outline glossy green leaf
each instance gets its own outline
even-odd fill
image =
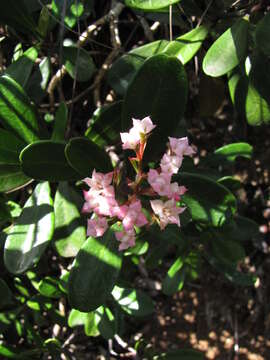
[[[249,81],[248,78],[241,68],[241,70],[237,68],[231,72],[228,76],[228,86],[232,103],[234,104],[235,108],[239,115],[244,116],[246,115],[245,104],[246,106],[246,98],[248,89],[248,85]]]
[[[169,351],[153,357],[153,360],[202,360],[205,358],[204,353],[191,349],[182,349],[180,350],[175,350]]]
[[[168,40],[158,40],[153,42],[140,46],[130,51],[122,56],[113,63],[107,74],[107,80],[112,88],[120,95],[125,95],[127,89],[135,74],[141,67],[146,59],[154,55],[156,55],[162,52],[168,43]]]
[[[97,110],[94,114],[92,121],[89,128],[87,130],[85,135],[88,138],[102,149],[106,146],[111,146],[120,140],[121,122],[122,101],[118,101],[113,104]]]
[[[242,187],[242,183],[238,178],[231,176],[224,176],[217,180],[218,183],[222,185],[228,189],[232,192],[234,192],[238,190]]]
[[[37,262],[45,250],[53,236],[54,226],[54,222],[53,203],[50,194],[50,188],[48,183],[44,182],[37,185],[34,191],[24,206],[23,210],[16,223],[9,232],[5,243],[4,256],[4,261],[6,266],[9,271],[16,274],[23,273]]]
[[[50,276],[46,276],[39,282],[38,286],[38,290],[40,293],[42,295],[46,297],[53,298],[59,298],[61,295],[61,293],[58,286],[59,281],[55,278]]]
[[[74,180],[78,179],[82,177],[70,166],[66,159],[64,149],[65,151],[65,144],[48,140],[43,140],[31,144],[24,148],[20,155],[20,159],[23,172],[27,175],[37,180],[60,181]]]
[[[125,0],[125,3],[127,6],[142,10],[150,10],[152,11],[163,8],[170,5],[174,4],[180,1],[181,0]]]
[[[112,295],[116,301],[125,312],[132,316],[146,316],[151,314],[154,310],[154,306],[152,301],[150,297],[141,291],[130,288],[123,288],[115,286],[112,292]]]
[[[53,141],[58,142],[64,141],[65,136],[65,132],[68,119],[68,110],[66,104],[63,102],[62,102],[56,112],[54,125],[53,132],[51,139]]]
[[[66,157],[70,165],[79,173],[84,177],[91,175],[93,169],[96,169],[98,171],[107,172],[112,170],[112,167],[109,156],[106,154],[105,150],[101,149],[93,142],[86,138],[78,137],[70,140],[66,146],[65,151]]]
[[[0,291],[1,295],[0,300],[0,309],[4,308],[5,306],[12,305],[13,301],[13,295],[10,289],[7,284],[4,280],[0,278]]]
[[[86,240],[82,246],[73,264],[69,278],[69,300],[72,307],[81,311],[87,312],[95,310],[106,301],[110,294],[117,279],[121,267],[122,259],[122,254],[118,252],[118,245],[113,231],[110,227],[102,238],[95,238],[91,237]]]
[[[96,311],[90,312],[88,313],[85,321],[84,328],[85,334],[88,336],[95,337],[100,335],[100,332],[98,326],[101,320],[101,317],[104,311],[102,306],[95,310]]]
[[[214,226],[221,226],[225,220],[231,217],[236,211],[236,200],[233,194],[226,188],[214,181],[206,177],[189,173],[181,173],[179,177],[181,185],[185,185],[188,190],[183,197],[183,200],[191,214],[193,220],[210,224]]]
[[[87,81],[91,79],[96,69],[95,65],[91,57],[87,51],[81,48],[77,48],[76,46],[63,46],[63,62],[66,69],[69,75],[74,79],[76,78],[77,81]]]
[[[137,73],[129,87],[124,100],[122,116],[122,126],[125,131],[129,130],[132,125],[132,118],[141,119],[146,116],[151,116],[153,123],[157,125],[150,137],[147,145],[145,154],[146,160],[153,159],[154,155],[164,152],[166,147],[167,137],[172,134],[182,118],[184,113],[186,104],[188,87],[186,75],[184,68],[180,61],[174,57],[162,54],[153,56],[146,61]]]
[[[68,326],[73,328],[73,327],[85,325],[84,324],[88,316],[88,313],[86,312],[80,312],[80,311],[75,309],[71,309],[70,313],[68,317]]]
[[[34,65],[38,55],[38,51],[36,47],[32,47],[28,49],[18,58],[18,60],[14,62],[6,69],[5,74],[12,78],[19,84],[24,88],[29,78]]]
[[[162,290],[165,295],[172,295],[183,288],[185,276],[183,267],[184,263],[182,257],[178,257],[171,266],[165,278],[162,283]]]
[[[255,34],[256,43],[257,45],[260,49],[266,56],[270,56],[270,13],[266,13],[262,20],[258,23],[256,27]]]
[[[68,183],[64,182],[60,182],[55,197],[54,205],[55,217],[55,221],[54,244],[59,255],[65,257],[75,257],[86,238],[86,232],[80,212],[82,205],[82,199]]]
[[[203,25],[192,30],[185,34],[178,37],[174,40],[168,43],[163,52],[168,55],[175,56],[181,61],[183,65],[190,61],[194,56],[200,48],[203,42],[208,34],[208,28]]]
[[[28,143],[38,140],[39,136],[39,129],[36,116],[34,109],[29,100],[22,87],[11,78],[5,75],[0,77],[0,121],[4,127],[8,130],[12,130],[14,134],[19,137],[23,140]]]
[[[0,192],[5,192],[13,190],[25,184],[29,183],[30,179],[22,172],[21,167],[19,160],[19,156],[20,152],[24,147],[25,143],[10,132],[0,128]]]
[[[261,96],[255,87],[251,84],[249,84],[246,100],[246,115],[247,121],[250,125],[255,126],[266,124],[270,123],[270,104],[268,104],[266,100]]]
[[[75,0],[67,0],[64,4],[62,0],[53,0],[52,3],[52,10],[55,16],[57,16],[60,20],[64,10],[65,10],[64,23],[71,28],[75,26],[77,22],[78,17],[79,17],[83,14],[84,8],[88,6],[89,1]]]
[[[240,143],[232,143],[224,146],[214,151],[214,157],[215,157],[217,161],[223,161],[234,162],[236,158],[240,156],[246,158],[251,159],[253,152],[253,148],[250,144],[242,142],[238,142]]]
[[[245,58],[247,50],[247,41],[248,29],[249,25],[247,21],[243,19],[240,19],[230,28],[223,33],[212,45],[205,56],[203,62],[203,69],[206,74],[215,77],[221,76],[227,73],[237,66],[241,61]]]

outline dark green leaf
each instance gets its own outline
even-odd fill
[[[191,214],[193,220],[210,224],[214,226],[221,226],[225,220],[231,217],[231,215],[235,213],[236,209],[236,200],[233,194],[227,189],[221,185],[206,177],[188,173],[181,173],[179,177],[181,184],[186,186],[188,190],[183,197],[183,200]]]
[[[177,258],[168,271],[168,272],[162,284],[162,290],[164,294],[168,295],[172,295],[183,288],[185,275],[183,270],[185,269],[183,267],[184,263],[182,257],[178,257],[180,258]]]
[[[34,65],[38,55],[38,51],[36,47],[32,47],[27,50],[19,57],[17,61],[14,62],[6,69],[5,74],[12,78],[19,84],[24,88],[29,78]]]
[[[55,217],[55,230],[54,235],[55,247],[60,256],[67,257],[75,257],[86,238],[85,226],[83,226],[81,215],[77,207],[79,205],[81,210],[82,204],[82,200],[69,184],[65,182],[61,182],[58,187],[55,197],[54,205]]]
[[[65,143],[58,143],[48,140],[42,140],[29,145],[25,148],[23,150],[20,155],[20,159],[22,167],[23,172],[27,175],[37,180],[60,181],[74,180],[78,179],[82,177],[70,166],[66,159],[64,149],[65,151]]]
[[[208,28],[203,25],[199,27],[192,30],[185,34],[178,37],[167,45],[163,51],[167,55],[175,56],[181,61],[183,65],[190,61],[200,48],[203,42],[208,34]]]
[[[181,0],[125,0],[125,3],[127,6],[143,10],[155,10],[160,9],[165,7],[176,3],[180,1]]]
[[[122,288],[115,286],[112,292],[114,298],[123,310],[132,316],[146,316],[151,314],[154,310],[154,306],[152,301],[150,297],[141,291],[130,288]]]
[[[257,23],[255,34],[256,44],[265,55],[270,56],[270,13],[266,13],[266,14],[258,24]]]
[[[164,151],[165,149],[168,135],[171,135],[182,118],[184,113],[186,104],[188,87],[186,75],[184,68],[178,59],[163,54],[153,56],[147,60],[145,62],[134,78],[128,89],[123,105],[122,122],[123,130],[129,130],[132,125],[132,118],[141,119],[146,116],[151,116],[153,123],[157,125],[152,134],[148,142],[146,149],[146,159],[151,158],[153,161],[153,156]]]
[[[0,278],[0,291],[1,295],[0,300],[0,309],[8,305],[11,305],[13,302],[13,297],[12,293],[10,289],[4,280]]]
[[[29,99],[26,95],[22,87],[11,78],[5,75],[0,77],[0,121],[4,127],[13,131],[15,136],[16,135],[28,143],[38,140],[39,136],[39,129],[36,116],[34,109],[31,104]]]
[[[59,142],[64,141],[65,136],[65,132],[68,119],[68,110],[66,104],[63,102],[62,102],[56,112],[55,119],[54,127],[53,132],[51,139],[52,141]]]
[[[232,241],[228,239],[224,240],[220,239],[213,239],[211,242],[212,250],[215,257],[221,261],[230,265],[234,265],[236,264],[245,257],[245,253],[244,249],[241,244],[235,241]]]
[[[100,149],[95,143],[86,138],[78,137],[70,140],[66,146],[65,151],[66,157],[70,165],[79,173],[84,177],[91,175],[93,169],[96,169],[98,171],[107,172],[113,169],[109,157],[104,150]]]
[[[76,46],[63,46],[63,59],[64,65],[67,71],[72,78],[78,81],[86,81],[90,80],[94,73],[96,69],[95,65],[91,57],[88,52],[81,48],[77,48]]]
[[[240,19],[230,28],[223,33],[213,44],[208,51],[204,58],[203,63],[203,69],[206,74],[215,77],[221,76],[227,73],[237,66],[241,61],[245,58],[247,50],[247,41],[248,29],[249,25],[247,20]]]
[[[198,351],[190,349],[183,349],[179,350],[173,350],[166,353],[162,353],[161,355],[154,356],[153,360],[203,360],[204,358],[204,354]]]
[[[110,228],[102,238],[95,238],[91,237],[86,240],[82,246],[73,264],[69,278],[69,300],[72,307],[81,311],[87,312],[95,310],[106,301],[110,294],[117,279],[121,266],[122,260],[121,255],[118,251],[118,244],[115,238],[113,230]]]
[[[15,273],[23,273],[37,262],[45,250],[53,235],[54,225],[53,203],[50,194],[49,183],[42,183],[37,185],[33,193],[26,203],[16,223],[9,232],[5,243],[4,258],[5,265],[10,272]]]

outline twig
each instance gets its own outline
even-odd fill
[[[170,5],[169,8],[169,39],[171,42],[173,38],[172,23],[172,5]]]
[[[196,27],[199,27],[201,24],[209,9],[213,2],[213,0],[210,0],[207,6],[199,20]]]
[[[79,48],[85,46],[88,41],[92,32],[98,28],[99,27],[103,25],[111,19],[117,19],[124,8],[124,5],[121,3],[115,3],[115,4],[108,13],[99,19],[94,23],[88,26],[88,28],[80,35],[76,45]],[[47,91],[49,95],[50,103],[50,105],[53,109],[54,105],[54,92],[55,88],[66,73],[67,71],[64,65],[62,65],[60,69],[57,72],[52,78],[48,86]]]
[[[145,37],[151,42],[155,41],[154,40],[154,37],[153,32],[145,18],[141,16],[138,16],[138,18],[144,31]]]

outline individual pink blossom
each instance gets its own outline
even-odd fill
[[[183,195],[187,190],[188,189],[184,186],[179,186],[178,183],[174,182],[175,183],[171,183],[170,186],[171,193],[168,197],[173,199],[177,201],[179,201],[181,199],[181,195]]]
[[[175,224],[180,227],[180,220],[178,215],[183,212],[186,208],[177,207],[174,199],[171,199],[165,202],[161,200],[150,200],[151,206],[155,214],[159,217],[161,230],[163,230],[169,223],[174,224]]]
[[[129,205],[127,212],[124,217],[122,221],[123,226],[126,231],[133,229],[134,225],[140,227],[146,225],[148,222],[145,216],[142,211],[141,201],[137,200]]]
[[[101,191],[105,188],[109,187],[110,183],[111,184],[113,176],[113,172],[108,172],[110,173],[105,174],[98,172],[94,169],[92,173],[92,178],[85,178],[84,181],[92,190]]]
[[[165,153],[162,158],[160,164],[160,166],[162,170],[162,172],[172,174],[177,174],[182,163],[183,158],[182,156],[174,155],[169,155]]]
[[[97,195],[95,199],[95,206],[93,210],[97,215],[106,216],[110,216],[110,217],[114,216],[114,209],[117,205],[118,206],[117,202],[114,197],[108,197],[100,195]]]
[[[157,170],[151,169],[150,169],[148,173],[148,181],[151,186],[155,192],[156,192],[161,196],[170,196],[171,193],[170,188],[171,174],[161,172],[160,174]]]
[[[182,157],[185,155],[190,156],[194,154],[195,152],[191,146],[189,146],[188,139],[187,137],[177,138],[169,137],[169,139],[170,147],[173,153],[181,157]]]
[[[124,250],[130,247],[136,246],[135,245],[135,233],[134,229],[130,229],[132,230],[124,230],[120,232],[116,232],[115,235],[116,239],[121,242],[119,246],[119,251]]]
[[[132,119],[133,121],[133,126],[130,130],[129,132],[124,133],[120,133],[121,138],[123,145],[122,143],[122,148],[125,149],[129,149],[136,150],[137,146],[140,144],[142,137],[143,137],[154,129],[156,125],[153,125],[152,121],[151,121],[150,117],[145,117],[144,119],[140,120],[136,119]]]
[[[87,232],[87,236],[98,237],[102,236],[106,231],[108,227],[108,225],[107,221],[105,217],[96,217],[98,218],[89,219],[88,221]]]

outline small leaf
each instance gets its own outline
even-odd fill
[[[180,350],[175,350],[169,351],[153,357],[153,360],[202,360],[205,358],[204,353],[191,349],[182,349]]]
[[[72,307],[80,311],[86,312],[93,311],[103,304],[109,296],[117,279],[121,266],[122,260],[121,255],[118,251],[118,244],[115,238],[113,230],[110,228],[102,238],[95,238],[91,237],[86,240],[82,246],[73,264],[69,278],[69,300]]]
[[[39,138],[39,129],[35,112],[31,104],[29,99],[25,93],[22,87],[11,78],[5,75],[0,77],[0,120],[3,126],[8,130],[12,130],[15,136],[16,135],[27,143],[31,143]]]
[[[208,28],[203,25],[192,30],[185,34],[178,37],[174,40],[168,43],[168,44],[163,51],[166,55],[176,56],[181,62],[184,65],[191,60],[200,48],[203,42],[208,34]]]
[[[154,306],[152,301],[150,297],[141,291],[130,288],[123,288],[115,286],[112,292],[112,295],[116,301],[125,312],[132,316],[146,316],[151,314],[154,310]]]
[[[238,142],[240,143],[234,143],[226,145],[215,150],[213,155],[211,158],[211,165],[214,159],[217,164],[220,164],[220,162],[227,162],[231,163],[235,161],[237,157],[241,156],[246,158],[251,159],[253,152],[253,148],[250,144],[242,142]]]
[[[81,211],[82,204],[82,200],[69,184],[65,182],[60,182],[55,197],[54,205],[55,217],[55,221],[54,244],[59,255],[65,257],[75,257],[86,238],[85,226],[83,226],[81,215],[77,207],[79,205]]]
[[[53,141],[58,142],[64,141],[65,136],[65,132],[68,118],[68,110],[66,105],[63,101],[58,108],[56,112],[55,119],[54,127],[53,132],[51,139]]]
[[[178,59],[162,54],[153,56],[146,61],[137,73],[129,87],[124,100],[122,116],[122,126],[123,130],[129,130],[132,123],[132,118],[141,119],[146,116],[151,116],[153,123],[157,125],[150,137],[146,149],[145,160],[153,160],[153,156],[162,153],[166,147],[167,137],[172,134],[175,129],[182,118],[185,110],[188,89],[186,74],[183,66]]]
[[[91,141],[86,138],[78,137],[70,140],[66,146],[65,151],[66,157],[70,165],[79,173],[84,177],[91,175],[93,169],[96,169],[98,171],[107,172],[112,170],[112,167],[109,156],[106,154],[105,150],[100,149],[95,143]]]
[[[91,57],[87,51],[81,48],[74,46],[63,46],[63,62],[66,69],[69,75],[74,79],[76,78],[77,81],[87,81],[91,79],[96,69],[95,65]]]
[[[18,58],[18,60],[14,62],[6,69],[5,74],[12,78],[19,84],[24,88],[29,78],[34,65],[38,55],[38,51],[36,47],[32,47],[28,49]]]
[[[51,298],[59,298],[61,295],[61,293],[58,287],[58,281],[57,279],[50,276],[46,276],[39,282],[38,286],[38,290],[43,296]]]
[[[45,182],[37,185],[31,196],[27,201],[16,223],[9,232],[5,243],[4,256],[4,261],[6,266],[9,271],[15,274],[23,273],[37,262],[45,250],[53,236],[54,224],[53,202],[50,196],[50,191],[49,184]]]
[[[22,167],[23,172],[27,175],[33,178],[38,180],[59,181],[76,180],[82,178],[69,164],[66,159],[64,149],[65,151],[65,144],[48,140],[43,140],[31,144],[24,148],[20,155],[20,159]]]
[[[183,269],[185,269],[183,267],[184,263],[182,257],[178,257],[180,258],[177,258],[168,271],[168,272],[162,284],[162,290],[165,295],[172,295],[183,288],[185,276]]]
[[[247,38],[249,25],[247,21],[243,19],[239,19],[233,26],[227,30],[215,41],[207,52],[204,58],[203,63],[203,71],[208,75],[215,77],[221,76],[227,73],[237,66],[241,61],[245,58],[247,50]]]
[[[136,9],[152,11],[159,9],[164,8],[167,6],[174,4],[180,1],[181,0],[125,0],[125,4],[130,7],[136,8]]]
[[[213,226],[220,226],[236,212],[236,200],[233,194],[226,188],[214,181],[206,177],[188,173],[181,173],[179,177],[181,184],[186,186],[188,190],[183,196],[183,200],[191,214],[193,220],[210,224]]]
[[[250,125],[255,126],[266,124],[270,123],[270,106],[267,102],[259,93],[255,87],[251,84],[249,84],[248,89],[246,100],[246,115],[247,121]]]
[[[266,14],[258,24],[257,24],[255,32],[255,37],[256,43],[257,45],[260,49],[266,56],[270,56],[270,13],[266,13]]]

